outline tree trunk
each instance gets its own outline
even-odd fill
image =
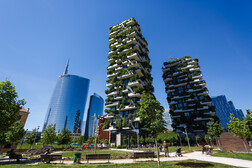
[[[159,155],[159,151],[157,143],[157,137],[155,137],[155,142],[157,154],[157,156],[158,168],[160,165],[160,160]]]

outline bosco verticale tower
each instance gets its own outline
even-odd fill
[[[164,63],[163,74],[163,78],[166,86],[167,100],[169,104],[170,108],[170,112],[172,120],[172,126],[176,133],[184,134],[185,131],[188,131],[192,138],[195,135],[200,135],[202,138],[207,132],[207,125],[211,118],[218,120],[216,116],[215,108],[212,104],[212,100],[208,94],[208,90],[206,87],[206,82],[202,78],[202,74],[199,67],[198,63],[198,59],[193,59],[189,56],[181,58],[170,61]]]
[[[148,56],[149,51],[147,48],[148,43],[146,41],[143,37],[140,27],[136,20],[133,18],[129,18],[131,19],[126,20],[119,24],[110,27],[109,46],[110,49],[108,57],[109,64],[107,68],[107,76],[108,78],[106,86],[109,88],[105,92],[107,97],[105,105],[107,109],[105,111],[107,114],[106,118],[107,118],[109,122],[105,123],[104,128],[106,130],[113,131],[118,133],[119,132],[123,134],[132,129],[142,131],[144,130],[139,123],[140,119],[135,116],[138,107],[141,100],[141,96],[144,91],[151,93],[153,92],[152,79],[150,74],[151,70],[150,60]]]

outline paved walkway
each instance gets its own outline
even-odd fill
[[[221,157],[217,157],[206,155],[202,155],[202,153],[200,152],[195,152],[191,153],[183,154],[183,157],[175,157],[175,151],[174,153],[170,153],[170,156],[172,157],[161,157],[160,160],[161,162],[166,161],[178,161],[191,159],[196,160],[211,162],[224,164],[234,166],[241,167],[252,168],[252,161],[245,160],[239,159],[227,158]],[[114,160],[110,160],[110,164],[121,164],[130,163],[134,163],[136,162],[132,159],[118,159]],[[107,160],[92,160],[88,162],[90,163],[100,163],[102,164],[107,163]],[[28,161],[24,161],[25,164],[34,165],[40,163],[40,161],[32,161],[26,160]],[[6,164],[7,161],[8,163],[8,158],[6,157],[1,159],[0,160],[0,164]],[[151,161],[151,159],[137,159],[137,162],[142,162]],[[69,165],[73,164],[73,161],[64,161],[64,164]],[[128,152],[139,151],[137,150],[131,150],[119,149],[117,150],[122,150]],[[86,164],[87,162],[88,161],[81,161],[82,164]],[[50,163],[59,163],[59,161],[53,161]],[[157,161],[156,157],[153,161]]]

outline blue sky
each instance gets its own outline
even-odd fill
[[[15,84],[20,98],[24,98],[27,102],[24,108],[30,108],[30,113],[25,127],[29,130],[43,124],[49,101],[59,75],[63,73],[66,62],[70,56],[69,73],[85,77],[90,79],[89,95],[95,92],[105,98],[106,80],[106,69],[107,65],[109,27],[133,16],[140,25],[144,36],[148,42],[150,62],[153,67],[152,74],[154,81],[155,95],[165,108],[169,108],[166,98],[165,87],[162,77],[162,69],[163,63],[171,58],[178,58],[188,55],[198,59],[202,72],[211,96],[226,95],[227,99],[233,101],[236,108],[247,109],[252,107],[252,81],[251,77],[252,71],[251,67],[252,59],[252,1],[214,0],[167,0],[161,1],[138,0],[116,1],[108,0],[104,1],[64,0],[0,0],[0,82],[8,79]]]

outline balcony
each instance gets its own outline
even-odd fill
[[[139,122],[140,121],[140,117],[136,117],[133,121],[134,122]]]
[[[171,105],[178,104],[178,102],[174,101],[172,101],[168,104]]]
[[[134,38],[129,40],[128,39],[127,43],[132,44],[136,44],[137,42],[136,38]]]
[[[137,61],[135,62],[128,62],[130,63],[126,65],[130,68],[132,67],[136,68],[140,68],[141,67],[139,63]]]
[[[183,72],[177,72],[173,73],[173,76],[176,76],[182,73]]]
[[[204,132],[204,130],[193,130],[193,132]]]
[[[112,65],[107,68],[108,70],[113,69],[119,65],[117,64],[113,64],[115,65]]]
[[[193,60],[187,63],[190,64],[196,65],[197,63],[197,62]]]
[[[135,70],[135,71],[139,76],[140,77],[144,76],[141,70],[139,69]]]
[[[173,78],[167,78],[163,81],[166,83],[173,80],[171,79]]]
[[[216,112],[208,111],[210,112],[206,112],[203,114],[208,115],[214,116],[216,113]]]
[[[206,101],[208,102],[200,102],[201,105],[205,105],[209,106],[213,103],[210,101]]]
[[[108,119],[111,118],[115,118],[113,117],[115,116],[111,115],[108,114],[104,116],[104,118]]]
[[[132,128],[128,127],[122,127],[123,130],[130,130]]]
[[[199,66],[198,68],[194,68],[188,69],[192,72],[199,71],[200,70]]]
[[[126,22],[127,25],[131,25],[135,24],[135,21],[133,19]]]
[[[169,68],[177,65],[181,62],[174,62],[176,63],[169,64],[164,67]]]
[[[108,129],[104,129],[104,131],[116,131],[118,129],[116,127],[112,126],[111,125]]]
[[[127,89],[126,89],[122,91],[123,93],[127,93],[131,92]]]
[[[187,85],[187,83],[182,83],[174,85],[174,87],[179,87]]]
[[[117,71],[124,69],[122,67],[118,67],[114,70]]]
[[[182,117],[179,115],[175,115],[177,116],[171,116],[172,119]]]
[[[109,108],[117,106],[119,103],[120,102],[115,102],[111,104],[107,104],[106,107]]]
[[[164,73],[170,70],[170,68],[162,68],[162,70]]]
[[[138,107],[135,106],[125,106],[125,108],[121,109],[121,111],[134,110]],[[118,110],[119,110],[119,109],[118,108]]]
[[[111,42],[115,40],[115,38],[110,38],[109,41]]]
[[[197,110],[206,110],[210,107],[206,106],[201,107],[203,108],[197,108]]]
[[[109,34],[110,36],[117,33],[119,31],[117,30]]]
[[[112,92],[106,95],[108,96],[112,96],[117,94],[117,91],[113,91],[115,92]]]
[[[142,61],[141,56],[137,53],[135,53],[126,57],[129,59],[134,59],[138,61]]]
[[[135,31],[131,32],[132,33],[125,35],[128,37],[134,36],[135,35],[136,37],[136,31]]]
[[[188,69],[194,67],[194,65],[187,65],[186,67],[182,67],[181,70]]]
[[[109,51],[108,55],[109,53],[109,55],[113,55],[117,53],[117,50],[113,50],[115,51]]]
[[[111,43],[111,47],[118,44],[118,42],[116,42],[112,44]]]
[[[208,118],[197,117],[197,118],[193,120],[195,121],[201,121],[206,120],[210,120],[210,118]]]
[[[172,92],[175,92],[175,89],[169,89],[166,91],[168,95],[170,93]]]
[[[185,61],[191,61],[193,59],[191,58],[185,58]]]
[[[197,92],[202,90],[202,88],[200,89],[190,89],[186,92],[190,93]]]
[[[182,128],[186,127],[186,124],[181,124],[176,127],[184,127]]]
[[[119,52],[119,54],[122,54],[128,51],[130,49],[125,48],[127,49],[122,50],[124,51]]]
[[[208,91],[204,91],[203,93],[199,93],[198,96],[207,96],[208,95]]]
[[[201,80],[202,78],[202,74],[194,76],[193,75],[192,79],[197,79]]]
[[[128,93],[128,96],[132,98],[135,97],[139,97],[140,99],[141,95],[140,93]]]
[[[106,87],[110,87],[114,85],[112,83],[108,83],[107,82]]]
[[[123,61],[120,59],[115,60],[116,63],[119,63]]]
[[[107,60],[111,63],[115,61],[113,60],[115,59],[111,58]]]
[[[140,80],[136,80],[138,81],[130,82],[129,81],[128,86],[133,87],[134,87],[134,86],[143,88],[143,85],[140,83],[144,83]]]
[[[195,100],[191,98],[190,98],[186,100],[186,102],[193,101]]]
[[[129,78],[135,75],[131,72],[128,73],[123,75],[117,78],[120,79],[124,79]]]
[[[186,112],[194,111],[194,109],[185,109],[187,110],[183,109],[178,109],[173,112],[177,113]]]
[[[114,73],[107,75],[107,78],[113,77],[117,75],[117,73]]]
[[[122,100],[123,98],[123,96],[118,96],[113,99],[115,100]]]
[[[123,45],[123,43],[119,43],[121,44],[116,45],[116,49],[117,48]]]

